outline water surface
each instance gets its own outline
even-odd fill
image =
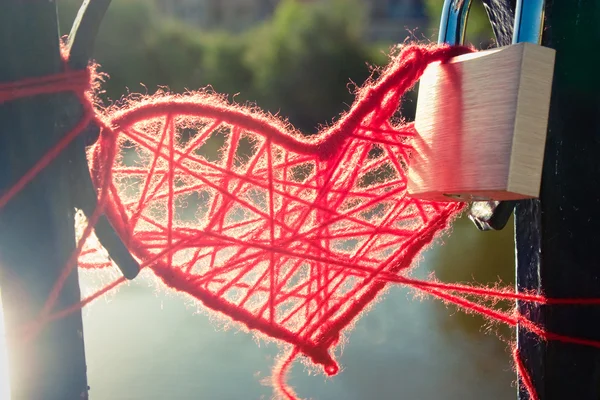
[[[269,376],[274,360],[280,352],[274,343],[258,342],[252,335],[232,329],[224,330],[223,324],[195,307],[189,300],[148,284],[149,279],[141,278],[85,308],[83,314],[91,400],[255,400],[272,398],[272,389],[263,383]],[[436,400],[515,399],[514,377],[505,344],[493,334],[483,334],[479,319],[463,316],[431,299],[416,299],[407,288],[392,287],[380,301],[358,321],[338,358],[343,370],[331,379],[297,363],[291,372],[289,382],[303,398],[319,400]],[[459,222],[444,246],[437,246],[427,253],[417,270],[420,277],[426,276],[434,264],[437,274],[445,280],[496,280],[499,268],[509,272],[510,240],[504,243],[496,237],[486,234],[482,236],[471,227]],[[0,317],[0,400],[9,400],[3,321]],[[81,281],[83,290],[97,283],[98,275],[83,274]],[[510,239],[510,231],[502,234]],[[492,258],[493,251],[501,252]]]
[[[268,377],[275,357],[280,353],[276,345],[257,341],[253,336],[235,329],[224,330],[221,322],[213,321],[203,312],[199,313],[182,298],[136,284],[122,288],[116,295],[91,305],[84,314],[91,400],[113,400],[213,399],[218,400],[271,399],[272,389],[261,382]],[[408,289],[393,287],[356,325],[338,359],[343,369],[336,377],[328,378],[298,363],[293,369],[289,380],[300,396],[317,400],[341,400],[392,399],[425,400],[514,399],[515,391],[511,384],[515,378],[510,367],[505,347],[495,336],[465,329],[453,313],[432,300],[416,300]],[[427,261],[420,266],[425,273]]]

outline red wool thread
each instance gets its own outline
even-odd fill
[[[45,167],[60,154],[75,137],[81,133],[94,117],[94,110],[87,94],[95,88],[91,72],[96,72],[94,67],[81,71],[74,71],[68,70],[64,61],[66,72],[58,73],[54,75],[28,78],[19,81],[0,84],[0,104],[24,98],[46,94],[66,92],[73,92],[77,94],[85,108],[83,117],[74,128],[70,131],[55,145],[25,174],[7,191],[0,196],[0,210]]]
[[[94,114],[90,97],[83,94],[93,88],[93,73],[69,71],[56,75],[0,85],[0,103],[38,94],[75,91],[88,111],[81,122],[0,198],[0,209],[50,162],[92,121],[102,127],[99,140],[89,153],[90,171],[99,196],[98,205],[37,320],[25,328],[24,341],[32,338],[46,324],[72,313],[126,281],[122,277],[67,309],[55,311],[55,303],[68,275],[77,264],[82,268],[106,268],[113,264],[94,260],[97,249],[88,243],[96,221],[104,212],[130,251],[168,287],[186,294],[247,329],[286,343],[290,349],[274,370],[273,383],[279,395],[292,400],[297,397],[284,378],[294,360],[301,354],[323,367],[325,373],[332,376],[340,370],[331,352],[355,320],[392,283],[410,286],[417,291],[510,326],[519,325],[546,340],[555,340],[600,348],[600,342],[546,331],[515,311],[509,313],[486,306],[485,300],[507,300],[559,305],[599,305],[600,299],[547,299],[543,295],[410,278],[411,263],[463,209],[462,203],[439,203],[416,200],[406,196],[406,169],[412,154],[411,139],[418,134],[411,125],[394,118],[403,94],[412,87],[430,63],[441,62],[473,50],[462,47],[409,45],[393,58],[378,79],[369,80],[357,93],[354,106],[333,125],[314,137],[305,137],[283,121],[258,110],[230,104],[223,97],[204,91],[182,95],[162,94],[130,101],[121,107]],[[532,399],[539,398],[516,348],[513,353],[516,369]]]

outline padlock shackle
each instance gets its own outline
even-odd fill
[[[444,2],[440,24],[438,43],[446,43],[452,45],[463,45],[466,29],[466,25],[468,14],[472,0],[445,0]]]
[[[541,41],[544,17],[544,10],[545,0],[517,0],[514,26],[513,43],[527,42],[539,44]],[[462,45],[464,42],[468,15],[472,0],[445,0],[443,7],[439,32],[438,43],[445,43],[453,45]]]
[[[544,21],[545,13],[545,0],[517,0],[515,15],[515,20],[513,34],[513,44],[524,42],[528,42],[536,44],[541,44]]]

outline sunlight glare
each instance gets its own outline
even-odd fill
[[[6,336],[4,326],[4,319],[1,296],[0,297],[0,400],[9,400],[10,392],[9,382],[8,375],[8,361],[6,341]]]

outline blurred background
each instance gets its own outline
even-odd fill
[[[178,91],[199,89],[208,85],[239,103],[250,102],[285,117],[309,135],[330,122],[353,102],[352,90],[369,76],[372,67],[386,64],[391,47],[406,40],[436,41],[442,0],[113,0],[98,37],[95,57],[109,77],[102,97],[108,105],[131,92],[152,93],[162,86]],[[279,350],[275,344],[259,343],[251,335],[221,326],[187,300],[148,285],[144,276],[84,309],[85,340],[91,400],[270,399],[273,391],[265,382]],[[516,392],[508,348],[511,330],[491,325],[479,317],[464,314],[431,299],[417,299],[409,290],[395,286],[358,321],[338,359],[343,369],[338,376],[329,379],[297,362],[288,380],[301,397],[319,400],[343,400],[392,399],[425,400],[514,399]],[[446,282],[514,283],[514,252],[512,221],[503,231],[481,233],[464,217],[419,260],[416,274],[423,278],[432,273]],[[483,7],[475,0],[469,20],[467,41],[482,49],[493,45],[492,34]],[[81,0],[59,0],[59,14],[64,35],[68,32]],[[6,352],[0,335],[0,399],[8,399]],[[408,121],[414,117],[415,92],[407,94],[402,110]],[[90,290],[105,278],[87,274],[81,277],[83,291]]]

